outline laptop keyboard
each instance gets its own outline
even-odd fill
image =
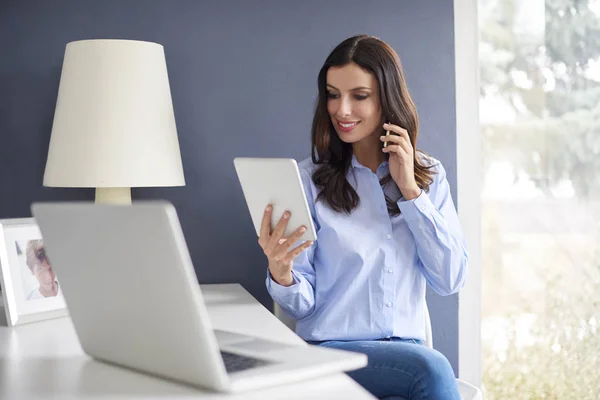
[[[221,351],[221,355],[223,359],[226,369],[227,373],[231,373],[245,370],[270,364],[270,362],[250,357],[240,355],[232,353]]]

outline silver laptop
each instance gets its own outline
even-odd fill
[[[47,252],[59,279],[72,320],[84,351],[93,358],[170,379],[218,391],[237,392],[317,377],[332,373],[360,368],[366,365],[367,357],[362,354],[307,345],[291,346],[259,339],[250,340],[234,333],[213,331],[176,211],[170,203],[161,201],[140,201],[130,205],[99,205],[91,203],[36,203],[31,209],[40,228]],[[215,261],[208,260],[198,268],[215,268]]]

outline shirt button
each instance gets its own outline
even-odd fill
[[[391,239],[391,235],[388,234],[386,237],[388,240]]]
[[[387,270],[388,273],[392,273],[393,271],[391,268]]]
[[[392,305],[391,301],[390,303],[389,301],[386,305],[387,307],[391,307]]]

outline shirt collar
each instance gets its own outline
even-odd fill
[[[357,159],[353,153],[352,157],[351,164],[353,168],[359,168],[368,169],[368,168],[362,165]],[[377,170],[379,171],[383,169],[386,173],[389,167],[389,162],[387,161],[383,161],[379,166]]]
[[[365,167],[359,163],[357,159],[353,153],[352,157],[351,164],[353,168],[367,168]]]

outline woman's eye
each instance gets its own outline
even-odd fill
[[[327,92],[327,98],[331,99],[335,99],[339,97],[339,95],[331,92]]]
[[[368,98],[370,96],[363,94],[358,94],[354,96],[356,100],[364,100]]]

